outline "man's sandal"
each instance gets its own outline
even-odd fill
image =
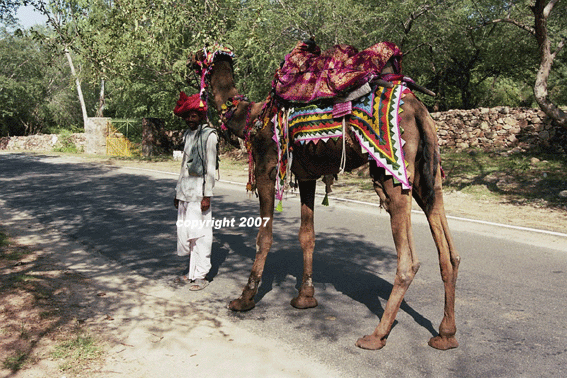
[[[210,282],[205,279],[197,279],[192,282],[190,287],[189,290],[192,291],[198,291],[203,289],[208,286],[209,283]]]
[[[187,276],[185,275],[181,275],[183,276],[176,277],[173,282],[176,284],[181,285],[183,285],[191,282]]]

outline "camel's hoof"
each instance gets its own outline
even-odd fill
[[[431,338],[428,343],[428,345],[436,349],[443,350],[447,350],[451,349],[456,348],[460,345],[459,344],[454,336],[446,337],[441,336],[438,336]]]
[[[299,309],[304,309],[313,308],[317,306],[318,304],[317,300],[312,296],[307,297],[303,296],[299,296],[295,298],[293,298],[290,302],[293,307]]]
[[[368,335],[361,338],[356,342],[356,346],[357,346],[363,349],[372,350],[376,350],[380,349],[384,347],[386,343],[386,339],[381,339],[372,335]]]
[[[234,311],[248,311],[254,308],[255,304],[254,300],[246,300],[242,298],[239,298],[234,300],[229,303],[228,308]]]

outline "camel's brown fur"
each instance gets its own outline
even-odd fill
[[[404,296],[420,266],[412,234],[411,223],[411,204],[413,196],[426,214],[438,252],[442,279],[445,287],[444,316],[439,329],[439,335],[430,339],[429,346],[443,350],[457,347],[454,311],[455,299],[455,286],[460,258],[454,246],[448,227],[444,209],[437,140],[434,123],[423,104],[412,95],[405,95],[400,124],[404,131],[402,137],[405,141],[404,154],[408,164],[408,174],[412,183],[412,190],[404,190],[393,182],[392,177],[385,175],[384,169],[371,162],[370,171],[374,187],[382,205],[391,216],[391,226],[398,258],[398,264],[393,288],[378,326],[373,333],[359,339],[355,345],[367,349],[379,349],[384,346]],[[295,145],[292,171],[298,181],[301,201],[301,223],[299,231],[299,238],[304,258],[303,280],[297,297],[291,301],[292,306],[303,309],[317,306],[313,283],[313,253],[315,242],[313,217],[314,207],[315,180],[323,175],[339,173],[342,149],[342,143],[331,140],[325,143]],[[255,132],[251,137],[257,189],[260,202],[260,216],[271,219],[260,227],[256,240],[257,249],[256,256],[248,282],[240,297],[230,303],[229,308],[236,311],[250,310],[255,306],[254,297],[258,290],[268,252],[273,244],[272,223],[274,208],[277,151],[271,124]],[[230,98],[238,94],[234,84],[231,62],[222,59],[215,62],[210,78],[210,88],[214,104],[217,110]],[[264,103],[250,103],[241,101],[227,126],[237,137],[244,138],[246,120],[259,117]],[[346,169],[350,170],[366,164],[368,160],[356,143],[346,143]],[[199,59],[198,54],[192,60]]]

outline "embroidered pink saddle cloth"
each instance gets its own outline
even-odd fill
[[[342,96],[379,76],[382,69],[391,59],[396,73],[401,73],[401,63],[402,53],[396,45],[390,42],[381,42],[359,52],[356,48],[348,45],[337,45],[330,49],[323,52],[312,40],[298,43],[291,53],[287,55],[281,68],[277,70],[272,84],[277,96],[288,101],[306,103],[321,99],[327,99]]]

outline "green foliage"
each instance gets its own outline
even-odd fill
[[[34,39],[32,33],[25,31],[16,32],[12,34],[3,28],[0,32],[0,55],[2,63],[0,67],[0,130],[0,136],[34,134],[56,126],[67,128],[77,123],[77,116],[80,120],[80,109],[76,108],[77,101],[68,77],[68,70],[62,57],[53,55],[44,46]]]
[[[78,149],[72,138],[72,132],[68,130],[63,130],[58,136],[58,143],[54,146],[53,150],[57,152],[77,153]]]
[[[534,24],[529,0],[502,3],[496,0],[437,1],[433,0],[396,1],[354,0],[332,1],[298,0],[166,0],[158,2],[146,0],[124,0],[112,2],[105,0],[69,0],[49,1],[37,0],[35,5],[50,15],[51,30],[33,30],[21,34],[3,32],[0,54],[8,63],[0,67],[0,100],[5,104],[0,115],[1,134],[28,133],[56,127],[67,128],[81,124],[81,116],[73,82],[61,52],[67,46],[73,53],[90,117],[96,113],[101,80],[105,80],[105,116],[124,118],[156,117],[165,119],[169,128],[181,126],[172,113],[179,91],[198,92],[200,82],[186,65],[188,55],[215,41],[233,46],[237,57],[235,68],[239,90],[257,101],[268,95],[273,74],[285,56],[299,41],[313,36],[323,50],[341,42],[362,49],[386,39],[395,43],[404,51],[403,73],[439,94],[436,98],[421,97],[428,107],[437,110],[486,106],[534,106],[532,89],[539,60],[537,41],[527,30],[511,24],[491,22],[509,16],[529,28]],[[550,96],[560,105],[567,105],[567,68],[564,49],[557,56],[549,83]],[[547,24],[554,49],[567,35],[567,4],[558,1]]]

